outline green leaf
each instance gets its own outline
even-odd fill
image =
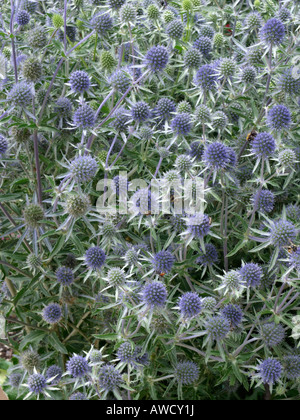
[[[118,334],[112,333],[106,333],[108,334],[93,335],[96,339],[103,340],[116,340],[118,338]]]
[[[68,354],[68,352],[66,348],[61,342],[58,337],[54,332],[53,334],[49,335],[48,336],[48,340],[49,344],[53,346],[57,351],[62,353],[64,354]]]
[[[243,238],[243,240],[239,242],[233,250],[228,254],[227,253],[227,257],[231,257],[233,256],[243,248],[244,248],[247,242]]]
[[[39,344],[48,334],[47,332],[37,330],[39,331],[32,331],[24,337],[20,344],[20,350],[23,350],[27,345],[28,344],[32,345],[33,344]]]

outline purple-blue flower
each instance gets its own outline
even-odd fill
[[[88,74],[84,71],[79,70],[73,72],[70,77],[70,81],[71,87],[74,92],[82,93],[90,89],[90,79]]]
[[[189,114],[185,113],[180,113],[175,116],[171,123],[171,127],[173,131],[177,134],[182,135],[186,135],[191,131],[192,127],[191,117]]]
[[[34,374],[30,376],[28,380],[28,387],[30,391],[31,392],[37,395],[43,392],[45,389],[47,385],[46,379],[43,375],[39,374]]]
[[[88,249],[85,256],[85,260],[87,264],[88,267],[94,270],[97,270],[101,268],[105,263],[106,259],[106,254],[100,247],[96,246]]]
[[[267,384],[272,385],[277,382],[278,382],[282,374],[282,366],[280,362],[274,359],[270,358],[268,358],[261,363],[259,367],[259,375],[263,382],[263,383]]]
[[[289,246],[295,239],[297,235],[297,232],[295,227],[291,222],[284,220],[280,220],[276,222],[275,222],[272,227],[270,233],[270,239],[272,244],[277,247],[281,248],[287,246]]]
[[[275,105],[269,112],[267,118],[267,122],[270,127],[274,130],[278,131],[286,129],[289,129],[291,122],[291,113],[289,109],[285,106],[283,105]]]
[[[163,283],[154,281],[149,283],[144,287],[143,294],[143,300],[145,304],[152,308],[161,307],[165,305],[167,298],[167,291],[166,287]]]
[[[152,263],[155,270],[160,273],[167,273],[171,271],[176,260],[174,256],[171,252],[167,251],[160,251],[155,255],[153,260]]]
[[[230,331],[231,328],[230,323],[227,318],[221,315],[217,315],[219,316],[214,316],[210,318],[207,320],[205,325],[206,331],[210,340],[213,341],[220,341],[224,339]]]
[[[79,106],[79,108],[75,111],[73,119],[74,125],[79,128],[85,129],[94,127],[96,122],[96,115],[94,111],[88,104],[84,103],[83,104]]]
[[[55,304],[51,304],[44,308],[43,315],[44,320],[50,324],[54,324],[58,323],[61,320],[62,316],[62,312],[61,308],[58,304],[54,303]]]
[[[188,361],[184,361],[178,363],[175,369],[175,376],[178,382],[184,385],[191,385],[198,381],[199,377],[199,368],[194,362]]]
[[[265,42],[266,44],[271,45],[278,45],[282,43],[286,33],[285,27],[282,22],[281,20],[274,18],[268,20],[261,30],[260,33],[261,40]]]
[[[74,281],[74,276],[73,272],[70,268],[66,267],[60,267],[56,272],[56,277],[58,282],[65,286],[67,286],[71,285]]]
[[[233,327],[238,327],[241,323],[243,315],[243,313],[240,307],[236,305],[230,304],[228,304],[222,309],[221,314],[224,317],[230,322],[232,328]]]
[[[200,67],[195,77],[195,84],[199,86],[205,91],[207,91],[215,89],[217,85],[217,80],[218,80],[215,68],[211,65],[207,64],[201,67]]]
[[[16,23],[21,26],[23,26],[27,25],[30,21],[31,16],[30,15],[28,11],[24,10],[21,10],[17,12],[16,19]]]
[[[263,272],[261,267],[257,264],[253,263],[247,263],[241,268],[239,272],[241,280],[250,287],[255,287],[260,285],[263,276]]]
[[[95,176],[98,170],[98,166],[96,160],[90,156],[86,155],[82,156],[80,156],[76,158],[71,162],[70,169],[72,174],[75,178],[77,182],[82,183],[87,183],[91,181]]]
[[[81,378],[85,376],[90,370],[90,368],[87,361],[85,357],[75,355],[68,361],[66,366],[67,368],[68,373],[74,378]]]
[[[209,217],[205,214],[200,213],[196,213],[190,216],[189,216],[186,223],[188,231],[195,237],[200,238],[200,239],[204,237],[209,233],[210,229],[210,221]]]
[[[112,391],[119,386],[122,382],[122,377],[120,373],[113,365],[110,364],[106,364],[101,366],[99,370],[98,377],[100,387],[106,391]]]
[[[216,169],[216,170],[221,169],[226,169],[230,161],[229,158],[229,151],[227,146],[226,146],[222,143],[218,142],[215,142],[210,144],[205,148],[203,156],[203,160],[209,168]]]
[[[154,72],[156,72],[161,71],[165,69],[167,65],[169,60],[169,56],[168,52],[166,48],[162,46],[153,46],[147,53],[145,57],[145,63],[150,70]]]
[[[179,300],[179,307],[183,318],[192,318],[196,316],[201,312],[202,308],[202,303],[200,298],[197,293],[190,292],[186,292],[188,293],[183,294],[181,298]]]
[[[276,142],[273,136],[267,132],[263,132],[258,134],[252,142],[252,153],[256,156],[260,158],[265,158],[265,159],[269,157],[275,152],[276,148]]]

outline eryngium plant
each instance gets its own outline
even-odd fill
[[[0,7],[0,227],[0,325],[5,325],[0,341],[13,349],[13,358],[3,387],[11,399],[87,400],[112,399],[170,400],[185,399],[298,399],[300,390],[299,316],[300,226],[299,185],[300,181],[299,108],[300,84],[299,36],[299,2],[202,0],[162,2],[155,0],[90,0],[3,1]],[[135,215],[127,214],[117,200],[117,213],[98,211],[112,187],[116,198],[127,196]],[[188,206],[201,191],[200,209],[178,208],[178,195],[190,179]],[[168,183],[171,214],[161,213],[168,197],[149,188],[153,178]],[[105,183],[101,192],[98,187],[99,180]],[[136,188],[135,179],[145,182]]]

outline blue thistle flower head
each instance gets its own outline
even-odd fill
[[[194,159],[198,161],[202,161],[203,156],[204,152],[204,147],[203,143],[199,141],[194,141],[196,142],[191,143],[189,151],[189,156]]]
[[[72,26],[67,26],[66,29],[67,41],[69,38],[70,42],[75,42],[76,40],[77,31],[76,27]],[[64,42],[64,32],[60,29],[59,28],[57,35],[58,40],[62,42]]]
[[[75,111],[73,119],[74,125],[79,128],[85,129],[92,128],[95,126],[96,120],[96,115],[94,111],[88,104],[84,103]]]
[[[245,21],[246,26],[251,30],[253,30],[262,26],[263,22],[263,20],[261,14],[257,12],[251,12],[253,13],[249,13]]]
[[[77,393],[72,394],[69,399],[69,400],[78,401],[83,401],[87,400],[87,399],[86,395],[80,392],[75,392]]]
[[[67,267],[60,267],[56,272],[56,277],[58,282],[64,286],[67,286],[71,285],[74,281],[74,275],[72,269],[71,269]]]
[[[292,16],[290,10],[286,8],[282,7],[278,10],[277,15],[278,19],[280,19],[283,23],[286,22],[290,21],[292,18]]]
[[[300,356],[298,355],[288,355],[283,358],[283,364],[284,374],[288,379],[293,380],[298,379],[300,376]]]
[[[279,80],[279,88],[284,92],[290,95],[299,95],[300,93],[300,78],[296,77],[295,76],[294,72],[294,68],[292,68],[285,70],[282,74]]]
[[[297,250],[292,252],[289,257],[289,262],[290,266],[294,268],[300,273],[300,247],[298,247]]]
[[[261,363],[258,369],[259,369],[259,375],[263,382],[263,383],[271,385],[274,384],[279,381],[280,378],[282,374],[282,366],[280,362],[274,359],[270,358],[268,358]]]
[[[107,13],[101,13],[94,16],[91,21],[91,25],[93,29],[97,31],[98,34],[102,36],[106,36],[113,26],[113,20],[111,16]]]
[[[242,284],[244,283],[242,279],[239,271],[232,270],[228,272],[227,272],[223,278],[223,282],[222,283],[223,285],[227,290],[232,292],[237,291],[241,288]]]
[[[235,151],[231,147],[227,147],[227,152],[229,161],[226,169],[229,171],[233,171],[235,169],[237,162],[237,156]]]
[[[174,215],[170,218],[170,222],[173,229],[177,232],[181,233],[185,230],[186,226],[186,223],[183,217],[184,215],[183,216],[179,215]]]
[[[185,113],[180,113],[175,116],[171,123],[171,127],[173,131],[174,132],[179,135],[188,135],[192,128],[191,116],[189,114]]]
[[[297,231],[295,227],[291,222],[284,220],[280,220],[272,224],[270,235],[270,239],[272,244],[277,247],[281,248],[287,246],[289,246],[295,239],[297,235]]]
[[[263,132],[258,134],[255,138],[252,143],[252,152],[256,157],[263,158],[267,158],[271,156],[274,153],[276,149],[276,142],[273,136],[267,132]]]
[[[117,352],[117,357],[124,363],[131,363],[133,359],[133,351],[134,351],[130,342],[129,342],[122,343]]]
[[[22,381],[22,375],[18,373],[12,373],[9,377],[9,383],[11,387],[15,388],[19,388],[20,385]]]
[[[88,267],[94,270],[97,270],[101,268],[105,264],[106,258],[106,254],[100,247],[96,246],[88,249],[85,256],[85,260],[87,264]]]
[[[81,356],[75,355],[67,362],[67,370],[70,375],[74,378],[81,378],[85,376],[90,370],[90,366],[89,366],[87,361],[86,358],[85,358]]]
[[[224,169],[228,167],[229,163],[229,158],[228,147],[226,146],[222,143],[218,142],[213,142],[215,143],[212,143],[206,147],[203,156],[203,160],[209,168],[216,169],[214,170]]]
[[[97,350],[94,350],[90,353],[89,358],[90,362],[94,364],[100,363],[102,360],[102,355],[101,351]]]
[[[216,88],[218,80],[216,71],[214,67],[210,64],[206,64],[199,68],[197,72],[194,80],[195,84],[201,87],[203,91],[208,91],[213,90]]]
[[[200,238],[204,238],[210,231],[210,221],[209,217],[205,214],[201,213],[195,213],[187,218],[187,222],[186,223],[188,231],[191,234],[195,237]]]
[[[260,334],[263,341],[267,347],[273,348],[279,345],[284,340],[285,336],[285,331],[284,327],[280,324],[275,324],[275,322],[269,322],[262,325],[260,330]]]
[[[300,218],[300,206],[295,204],[290,204],[286,209],[287,218],[293,221],[298,221]]]
[[[140,365],[146,366],[150,364],[149,358],[149,354],[144,352],[142,346],[136,346],[136,347],[133,354],[133,358],[134,362]]]
[[[28,385],[30,392],[31,392],[37,395],[43,393],[47,385],[46,379],[43,375],[39,374],[34,374],[30,376],[28,380]]]
[[[162,46],[153,46],[146,54],[145,59],[145,63],[148,68],[153,72],[157,72],[161,71],[165,69],[169,61],[169,56],[168,52],[166,48]]]
[[[66,98],[62,97],[64,98],[59,98],[56,103],[54,109],[55,112],[59,114],[60,118],[69,119],[72,117],[73,110],[73,106],[71,101],[67,98]]]
[[[23,26],[27,25],[30,21],[31,17],[28,11],[24,10],[19,10],[16,15],[16,19],[15,19],[17,24],[21,26]]]
[[[193,69],[193,68],[197,68],[200,66],[201,60],[201,54],[198,48],[192,47],[194,48],[189,49],[186,54],[184,59],[185,67]]]
[[[249,66],[245,66],[242,71],[241,78],[242,81],[247,84],[253,84],[255,81],[257,76],[257,72],[254,66],[248,65]]]
[[[54,303],[55,304],[51,304],[44,308],[43,315],[44,320],[50,324],[54,324],[58,323],[61,320],[62,316],[62,312],[61,308],[58,304]]]
[[[211,39],[215,38],[214,37],[215,31],[213,27],[208,25],[202,25],[199,32],[201,36],[210,38]]]
[[[155,270],[160,273],[167,273],[171,271],[175,262],[175,258],[174,256],[171,252],[162,250],[155,255],[153,260],[152,263]]]
[[[188,319],[188,318],[192,318],[198,315],[202,310],[202,303],[200,298],[197,293],[190,292],[186,292],[179,300],[179,306],[181,313],[182,317]]]
[[[125,93],[130,86],[131,81],[130,80],[124,69],[118,69],[112,74],[110,78],[110,82],[113,88],[118,91],[122,93]]]
[[[73,72],[70,77],[70,81],[71,87],[73,91],[78,93],[82,93],[90,89],[90,79],[88,74],[84,71],[79,70]]]
[[[52,381],[49,383],[52,385],[57,385],[60,381],[62,377],[63,373],[62,369],[59,366],[55,365],[51,365],[46,372],[46,379],[49,380],[52,378]]]
[[[199,377],[199,368],[194,362],[188,361],[184,361],[178,363],[175,369],[175,376],[178,382],[184,385],[191,385],[198,381]]]
[[[230,323],[227,318],[221,315],[217,315],[219,316],[214,316],[208,319],[205,326],[210,341],[220,341],[224,339],[228,334],[229,333],[231,328]]]
[[[128,128],[128,123],[130,120],[130,116],[126,109],[124,107],[120,107],[119,109],[114,112],[113,117],[114,118],[111,124],[115,129],[121,132],[125,132]]]
[[[5,137],[4,139],[4,137],[0,135],[0,155],[5,154],[8,148],[8,143],[6,139]]]
[[[72,174],[75,178],[78,183],[87,183],[91,181],[95,176],[98,170],[98,166],[96,160],[90,156],[86,155],[82,156],[80,156],[76,158],[71,162],[70,169]]]
[[[197,39],[193,44],[193,48],[196,48],[199,52],[205,56],[208,56],[210,53],[212,49],[212,40],[208,37],[202,36],[198,38]]]
[[[249,286],[247,287],[256,287],[260,285],[263,275],[263,271],[261,267],[258,264],[254,263],[247,263],[240,269],[239,274],[242,281],[243,282]]]
[[[28,11],[30,14],[34,14],[37,10],[38,6],[38,2],[33,0],[24,0],[23,5],[24,10]]]
[[[274,130],[278,131],[286,129],[289,129],[291,122],[291,113],[289,109],[285,106],[283,105],[275,105],[269,112],[267,118],[267,122],[270,127]]]
[[[171,118],[172,114],[176,111],[176,107],[175,103],[171,99],[164,97],[158,101],[158,102],[156,106],[155,111],[156,116],[164,120],[167,120]]]
[[[7,100],[16,106],[22,107],[26,108],[25,107],[32,103],[33,96],[32,89],[31,85],[24,81],[23,81],[14,85],[10,92],[8,93]]]
[[[119,387],[122,382],[122,377],[120,373],[113,365],[109,364],[106,364],[100,367],[98,377],[100,387],[106,391],[112,391],[117,388]]]
[[[148,283],[144,288],[142,297],[145,304],[153,309],[156,308],[162,307],[165,305],[167,298],[167,291],[166,287],[163,283],[154,281],[155,282]]]
[[[273,193],[271,191],[267,190],[262,190],[261,192],[259,191],[254,195],[252,199],[253,203],[258,203],[258,209],[264,213],[269,213],[273,211],[275,202],[275,197]]]
[[[263,27],[260,32],[260,37],[262,41],[269,45],[278,45],[282,43],[286,33],[285,27],[281,20],[280,20],[276,18],[272,18],[267,21]]]
[[[126,0],[108,0],[108,3],[111,8],[115,10],[117,10],[121,8],[126,2]]]
[[[179,19],[173,19],[167,26],[166,31],[170,38],[174,39],[178,39],[182,38],[184,30],[184,26],[181,20]]]
[[[131,110],[132,119],[138,122],[142,122],[146,121],[151,118],[151,110],[148,104],[147,103],[143,101],[140,101],[133,105],[133,106]]]
[[[225,113],[221,111],[217,111],[213,116],[213,125],[215,129],[224,130],[226,127],[228,123],[228,118]]]
[[[211,297],[206,297],[202,299],[202,306],[204,310],[210,311],[214,311],[217,305],[217,302],[215,298]]]
[[[216,247],[212,244],[210,243],[205,245],[205,254],[201,249],[200,252],[199,256],[196,260],[196,263],[200,265],[207,266],[211,266],[219,261],[219,258],[218,253]]]
[[[118,267],[117,267],[110,269],[107,275],[108,281],[111,285],[118,286],[119,286],[125,283],[126,281],[126,276],[123,270]]]
[[[221,315],[229,321],[232,327],[236,328],[240,325],[242,321],[243,313],[240,307],[236,305],[231,304],[227,304],[223,309],[222,308]]]

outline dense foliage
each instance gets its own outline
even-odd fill
[[[300,20],[299,1],[245,0],[174,0],[2,0],[0,7],[0,238],[0,341],[13,349],[13,360],[3,365],[6,371],[3,386],[11,399],[54,399],[58,400],[141,399],[299,399],[300,386],[299,245],[300,211],[299,195],[300,163],[299,110],[300,102]],[[106,199],[119,199],[117,214],[102,207]],[[155,178],[165,186],[164,194],[149,186]],[[170,196],[171,214],[161,211]],[[130,212],[125,211],[123,199],[128,193]],[[181,210],[178,196],[184,191],[186,200]],[[191,204],[199,205],[194,213]]]

